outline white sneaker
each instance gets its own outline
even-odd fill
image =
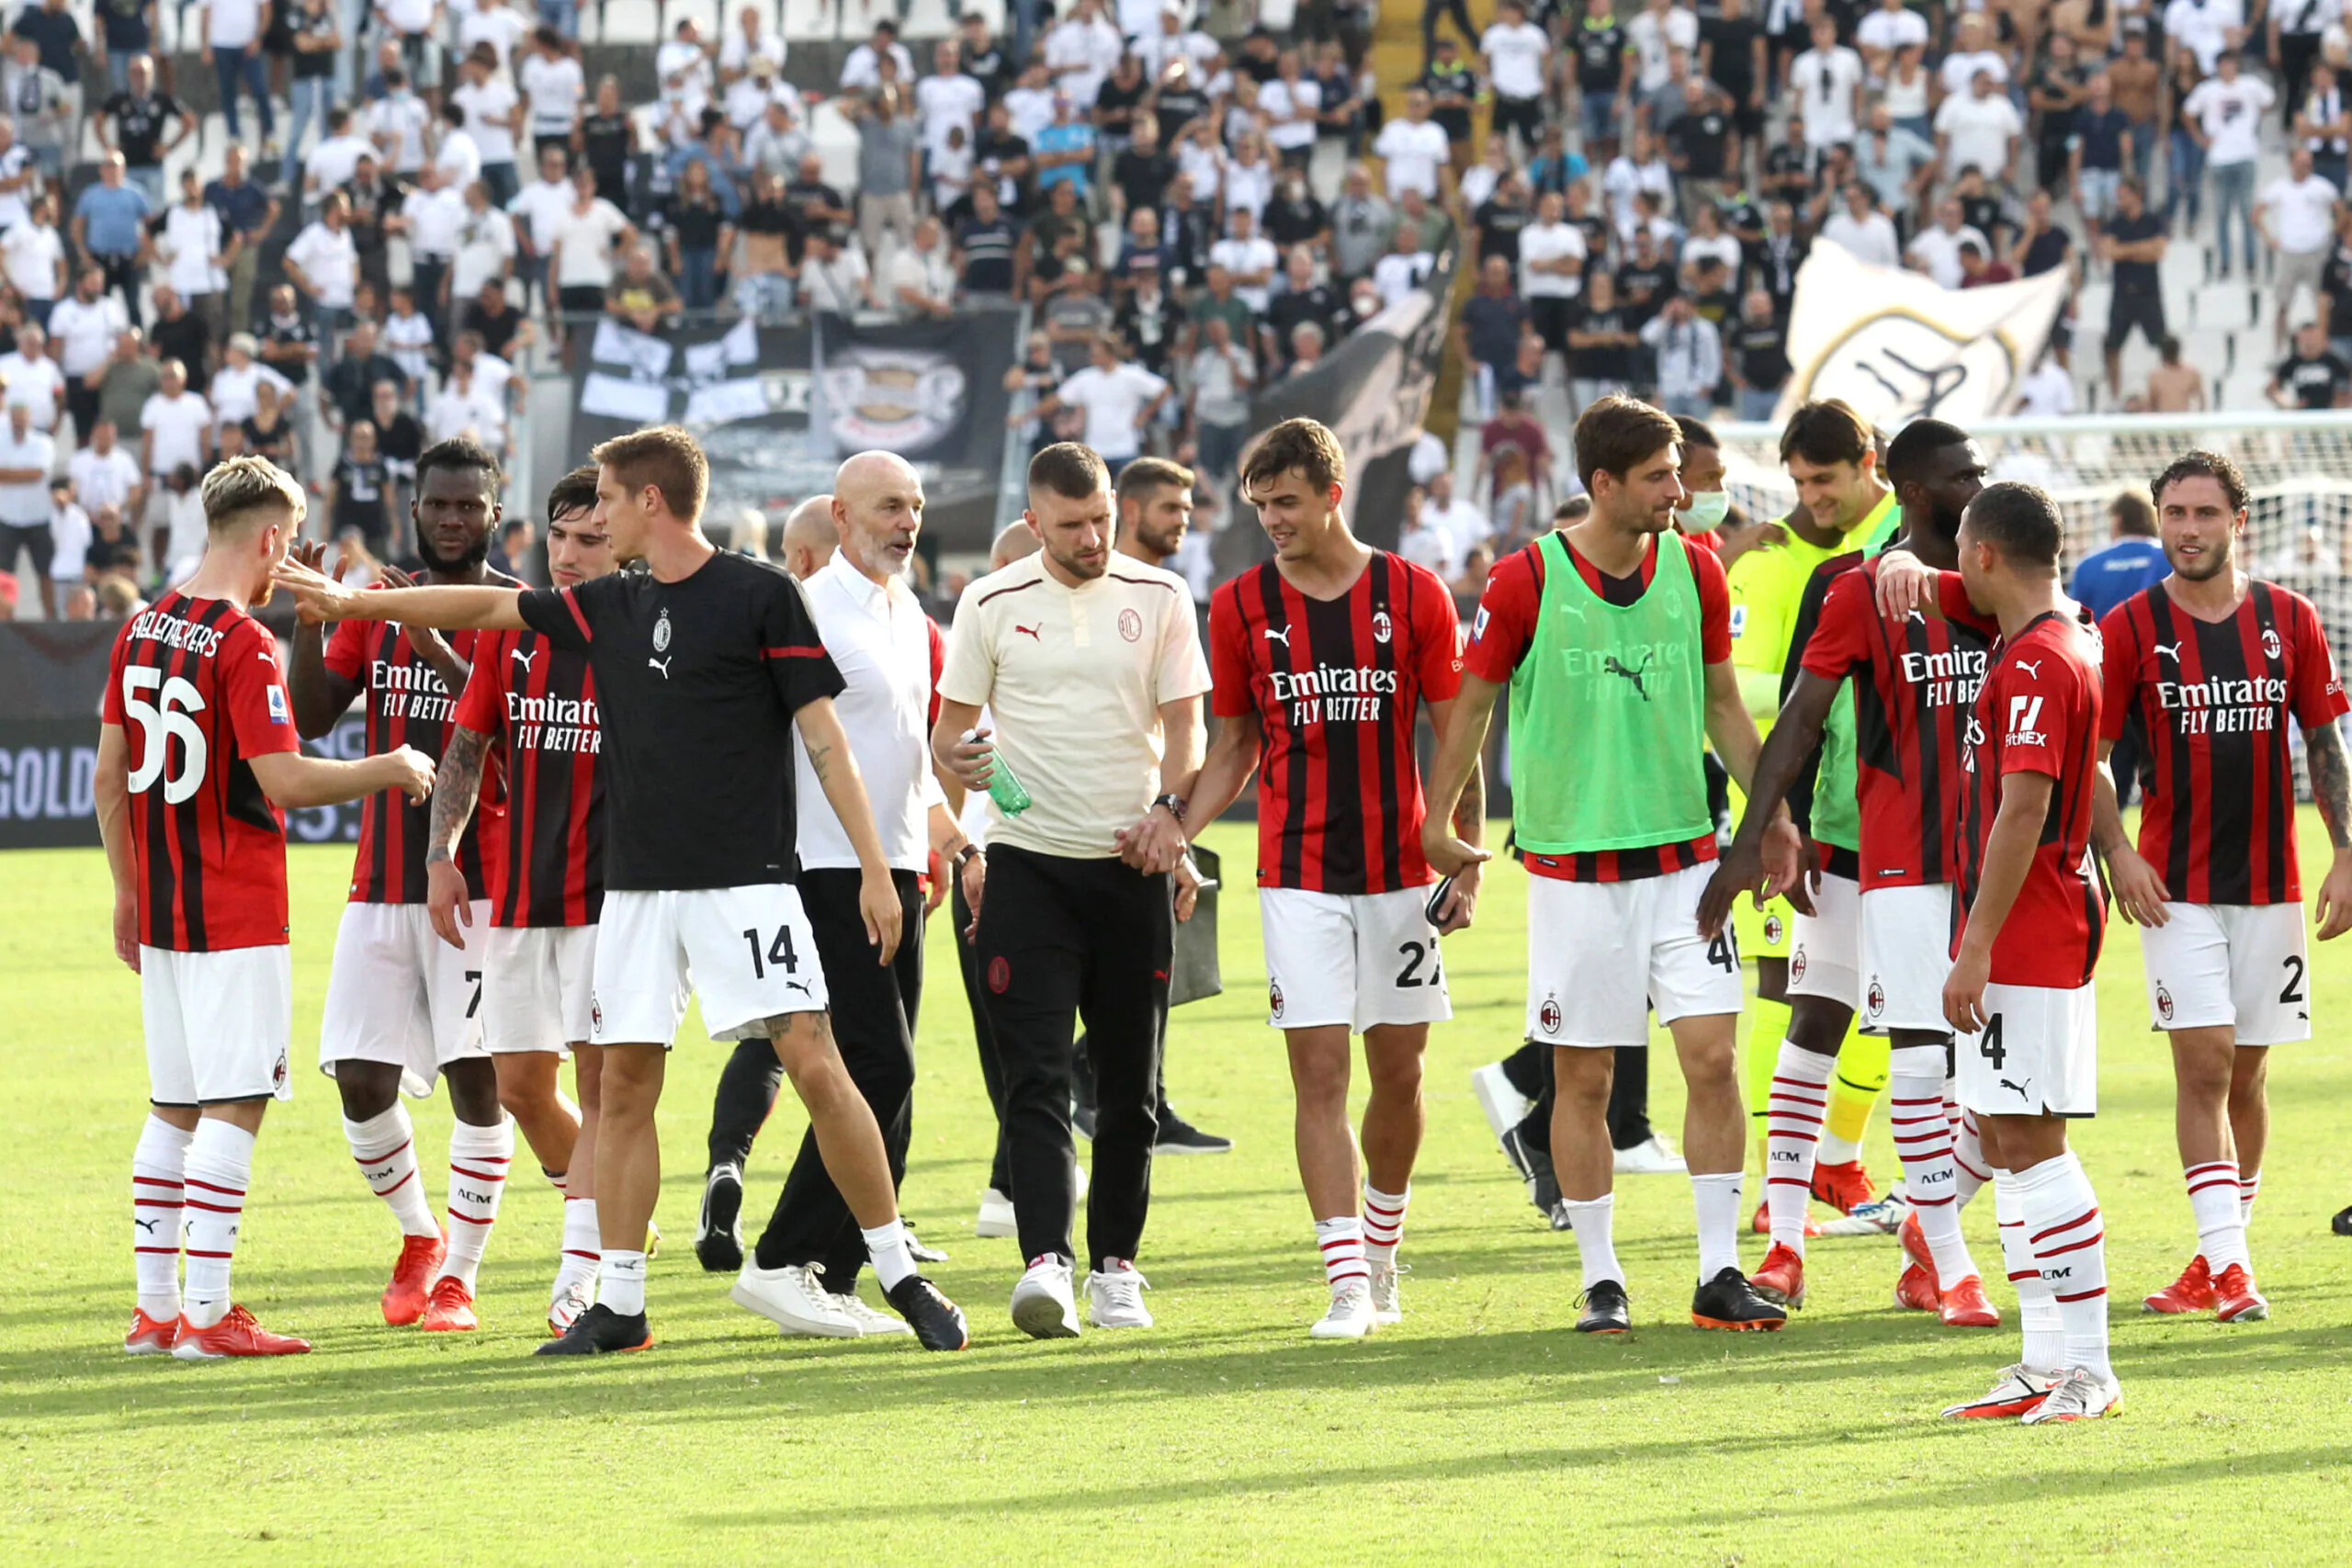
[[[2059,1421],[2068,1422],[2100,1418],[2120,1410],[2120,1383],[2111,1375],[2101,1375],[2083,1367],[2071,1368],[2041,1403],[2021,1415],[2021,1424],[2030,1425]]]
[[[1613,1169],[1616,1174],[1687,1174],[1687,1163],[1660,1134],[1655,1134],[1640,1144],[1614,1152]]]
[[[820,1270],[802,1266],[788,1266],[772,1270],[761,1269],[754,1259],[748,1259],[729,1295],[734,1303],[775,1323],[786,1334],[849,1338],[860,1337],[861,1326],[836,1304],[833,1297],[822,1286]]]
[[[1893,1234],[1898,1233],[1912,1211],[1906,1200],[1898,1190],[1890,1192],[1870,1202],[1860,1204],[1848,1213],[1819,1224],[1819,1234],[1825,1235],[1847,1235]]]
[[[1352,1278],[1332,1284],[1328,1313],[1309,1327],[1309,1336],[1315,1339],[1360,1339],[1372,1334],[1379,1322],[1370,1287],[1363,1279]]]
[[[1154,1325],[1154,1318],[1142,1301],[1142,1292],[1149,1288],[1148,1280],[1127,1261],[1120,1259],[1113,1269],[1091,1271],[1088,1277],[1089,1323],[1098,1328],[1148,1328]]]
[[[873,1308],[857,1294],[853,1292],[832,1292],[829,1298],[839,1310],[857,1325],[860,1337],[876,1337],[892,1335],[911,1336],[916,1332],[911,1325],[897,1315]]]
[[[998,1190],[990,1187],[982,1193],[974,1227],[975,1236],[982,1238],[1008,1237],[1017,1235],[1016,1214],[1012,1201]]]
[[[1470,1076],[1473,1092],[1495,1137],[1499,1142],[1507,1131],[1520,1123],[1532,1108],[1532,1103],[1513,1086],[1498,1062],[1475,1068]]]
[[[1035,1338],[1077,1337],[1080,1331],[1074,1300],[1072,1265],[1050,1255],[1031,1265],[1015,1286],[1011,1301],[1011,1313],[1015,1325]]]
[[[1951,1419],[1997,1419],[2019,1416],[2033,1411],[2064,1380],[2063,1372],[2038,1371],[2020,1362],[2004,1369],[1987,1393],[1977,1399],[1945,1408],[1942,1415]]]
[[[1371,1303],[1377,1323],[1386,1325],[1400,1323],[1403,1316],[1399,1294],[1399,1275],[1410,1270],[1410,1265],[1370,1261],[1369,1291]]]

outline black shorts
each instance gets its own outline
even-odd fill
[[[2120,352],[2134,325],[2139,326],[2151,347],[2160,344],[2167,334],[2162,293],[2131,294],[2118,292],[2111,296],[2109,319],[2105,342],[2107,352]]]
[[[55,553],[54,541],[49,523],[42,522],[30,525],[0,524],[0,570],[13,570],[21,552],[29,552],[32,572],[38,578],[45,579],[49,575]]]
[[[1540,141],[1545,119],[1544,100],[1540,96],[1521,98],[1497,95],[1493,100],[1491,128],[1495,133],[1500,134],[1516,125],[1526,145],[1532,149]]]

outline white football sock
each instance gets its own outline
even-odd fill
[[[601,1252],[596,1295],[597,1303],[624,1317],[640,1315],[645,1310],[646,1254],[640,1250],[605,1249]]]
[[[1947,1121],[1951,1130],[1955,1169],[1955,1208],[1963,1211],[1978,1191],[1991,1179],[1991,1167],[1983,1152],[1981,1139],[1973,1116],[1962,1109],[1957,1102],[1955,1080],[1947,1077],[1944,1091]]]
[[[1401,1232],[1410,1195],[1409,1186],[1405,1193],[1393,1195],[1375,1190],[1367,1181],[1362,1188],[1363,1230],[1367,1261],[1392,1264],[1401,1239]]]
[[[1613,1248],[1613,1192],[1590,1201],[1563,1200],[1578,1248],[1582,1289],[1589,1292],[1598,1281],[1613,1280],[1623,1285],[1624,1277]]]
[[[2094,1191],[2075,1153],[2068,1151],[2017,1174],[2025,1224],[2045,1280],[2053,1292],[2063,1325],[2065,1364],[2111,1377],[2102,1221]]]
[[[1363,1221],[1351,1216],[1315,1221],[1315,1231],[1329,1285],[1336,1286],[1345,1280],[1368,1280]]]
[[[1768,1100],[1765,1195],[1773,1245],[1788,1247],[1804,1256],[1806,1211],[1828,1100],[1827,1084],[1837,1058],[1804,1049],[1787,1039],[1780,1046]]]
[[[595,1201],[592,1198],[567,1198],[564,1203],[562,1238],[558,1272],[551,1292],[551,1300],[574,1282],[591,1282],[596,1275],[601,1255],[601,1244]]]
[[[1922,1235],[1931,1251],[1939,1286],[1956,1283],[1979,1272],[1962,1237],[1954,1191],[1956,1169],[1943,1094],[1947,1049],[1943,1044],[1899,1046],[1891,1052],[1889,1121],[1893,1140],[1905,1176],[1909,1202],[1919,1219]]]
[[[2042,1278],[2040,1264],[2029,1241],[2015,1176],[1997,1168],[1991,1172],[1996,1215],[2007,1271],[2018,1298],[2023,1341],[2020,1361],[2029,1368],[2044,1373],[2061,1371],[2065,1361],[2064,1333],[2052,1290]]]
[[[567,1199],[571,1196],[568,1185],[568,1173],[563,1171],[549,1171],[542,1165],[541,1169],[543,1176],[553,1189],[561,1196]]]
[[[2220,1161],[2187,1168],[2183,1176],[2199,1236],[2199,1251],[2215,1275],[2233,1263],[2252,1268],[2242,1210],[2240,1182],[2236,1167],[2229,1161]]]
[[[2250,1227],[2252,1215],[2261,1185],[2261,1174],[2258,1169],[2251,1173],[2240,1172],[2240,1192],[2242,1223]]]
[[[175,1321],[182,1310],[179,1277],[186,1156],[194,1134],[151,1114],[144,1123],[132,1159],[134,1262],[138,1308],[158,1323]]]
[[[406,1107],[397,1100],[389,1110],[363,1122],[345,1118],[343,1123],[350,1149],[371,1190],[390,1210],[404,1235],[438,1236],[441,1229],[433,1218],[418,1171],[413,1145],[413,1127]]]
[[[499,1124],[489,1128],[454,1121],[449,1136],[448,1215],[451,1221],[445,1258],[437,1277],[456,1277],[471,1293],[479,1266],[496,1219],[513,1156],[515,1134],[515,1122],[503,1114]]]
[[[1825,1125],[1819,1143],[1817,1153],[1817,1164],[1834,1166],[1850,1164],[1860,1158],[1860,1144],[1829,1132]]]
[[[1737,1242],[1742,1172],[1691,1174],[1690,1179],[1695,1208],[1701,1283],[1712,1280],[1724,1269],[1738,1267]]]
[[[909,1247],[907,1235],[901,1220],[894,1218],[881,1226],[861,1230],[875,1272],[886,1293],[901,1281],[918,1273]]]
[[[226,1121],[209,1117],[200,1120],[185,1156],[186,1202],[183,1235],[187,1258],[183,1312],[188,1324],[200,1330],[217,1325],[230,1310],[232,1265],[250,1178],[254,1135]]]

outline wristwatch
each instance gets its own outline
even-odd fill
[[[1164,807],[1181,826],[1186,818],[1187,801],[1184,797],[1170,793],[1163,793],[1156,798],[1152,804],[1155,808]]]
[[[954,855],[954,866],[959,873],[968,862],[975,858],[984,858],[984,849],[976,842],[967,841],[966,845]]]

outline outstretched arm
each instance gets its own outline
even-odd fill
[[[322,621],[374,620],[447,629],[529,629],[519,610],[519,592],[511,588],[481,586],[431,586],[364,591],[352,589],[290,558],[273,572],[273,581],[291,594],[306,613]]]

